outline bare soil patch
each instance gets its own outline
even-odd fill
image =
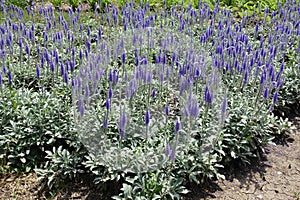
[[[266,154],[259,160],[254,160],[250,165],[242,167],[233,165],[231,169],[227,169],[226,180],[219,180],[211,183],[201,188],[197,187],[192,187],[193,193],[188,199],[222,199],[257,200],[261,199],[266,200],[300,200],[300,121],[300,117],[294,116],[292,120],[293,124],[290,133],[279,141],[277,145],[268,145],[266,148]]]

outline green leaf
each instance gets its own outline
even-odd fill
[[[26,158],[22,158],[20,159],[22,163],[26,163]]]

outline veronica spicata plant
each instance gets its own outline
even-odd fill
[[[65,103],[63,107],[60,100],[56,100],[63,111],[69,117],[71,100],[73,118],[76,131],[76,138],[87,149],[87,154],[80,152],[80,147],[66,149],[59,143],[55,143],[56,147],[47,149],[47,163],[43,170],[37,170],[41,176],[50,178],[49,184],[58,178],[73,178],[83,165],[96,175],[95,183],[101,183],[113,180],[123,183],[119,198],[178,198],[187,191],[183,186],[190,181],[198,183],[207,178],[222,177],[218,169],[235,158],[247,162],[249,157],[258,156],[265,144],[270,143],[276,134],[280,134],[286,127],[282,119],[278,119],[272,115],[272,111],[289,90],[281,90],[290,85],[289,71],[293,71],[293,78],[299,74],[292,65],[299,54],[287,51],[291,47],[298,49],[299,43],[297,37],[299,33],[299,4],[289,1],[275,13],[264,12],[265,20],[249,29],[249,16],[244,16],[239,23],[233,19],[231,11],[216,4],[213,8],[200,1],[196,10],[190,5],[185,6],[175,5],[155,13],[151,12],[149,3],[137,5],[129,1],[122,7],[113,6],[104,8],[104,12],[98,13],[84,23],[80,10],[70,10],[66,13],[41,6],[37,11],[29,7],[26,12],[12,6],[8,8],[2,4],[2,10],[8,18],[1,24],[0,31],[1,36],[0,46],[2,54],[2,70],[0,74],[1,95],[10,94],[14,97],[10,91],[16,90],[18,101],[31,90],[46,96],[63,98]],[[13,125],[7,119],[4,124],[8,126],[1,134],[1,144],[5,144]],[[294,59],[292,63],[286,60],[288,54]],[[16,157],[22,159],[26,154],[19,153]],[[24,23],[24,15],[30,19],[29,23]]]

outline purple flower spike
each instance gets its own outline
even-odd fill
[[[123,53],[122,56],[122,64],[125,64],[126,60],[126,53]]]
[[[68,78],[68,73],[67,70],[64,74],[64,82],[68,84],[69,79]]]
[[[79,53],[79,57],[81,61],[83,58],[83,53],[82,49],[80,49]]]
[[[36,66],[36,75],[39,80],[40,78],[40,67],[38,66]]]
[[[19,43],[18,43],[21,49],[23,46],[22,38],[19,38]]]
[[[206,85],[204,97],[205,102],[210,103],[208,104],[212,103],[212,96],[210,92],[208,87]]]
[[[113,91],[111,87],[110,86],[108,94],[108,98],[111,99],[113,95]]]
[[[165,65],[167,60],[166,55],[165,53],[162,58],[162,64]]]
[[[5,65],[3,65],[2,67],[2,71],[5,75],[7,71],[7,70]]]
[[[124,129],[126,125],[127,121],[127,116],[124,110],[121,115],[120,120],[119,128]]]
[[[269,93],[268,87],[265,87],[264,92],[264,96],[263,94],[264,99],[268,99]]]
[[[103,127],[106,128],[107,128],[108,122],[107,124],[107,119],[108,118],[104,117],[103,122]]]
[[[30,47],[29,49],[28,45],[26,45],[25,50],[26,54],[29,55],[30,53]]]
[[[266,74],[265,70],[264,70],[261,75],[260,82],[261,85],[265,83],[264,82],[266,81]]]
[[[147,108],[145,115],[145,122],[146,126],[148,126],[150,122],[150,116],[151,118],[150,113],[150,112]]]
[[[109,82],[113,82],[113,74],[111,69],[110,72],[108,76],[110,77],[108,77],[109,81]]]
[[[2,73],[0,73],[0,89],[2,85]]]
[[[278,100],[278,91],[276,90],[273,97],[273,104],[275,104]]]
[[[86,84],[85,89],[85,96],[87,99],[90,95],[90,91],[89,86],[90,85]]]
[[[135,65],[138,66],[139,64],[139,59],[137,55],[135,58]]]
[[[225,94],[223,101],[222,102],[222,113],[226,113],[227,107],[227,98]]]
[[[169,144],[167,140],[166,140],[165,144],[166,148],[165,146],[165,152],[167,156],[169,156],[171,152],[171,149]]]
[[[175,131],[177,132],[181,129],[181,125],[179,120],[177,118],[175,125]]]
[[[156,89],[155,87],[152,91],[151,96],[153,99],[156,95]]]
[[[177,56],[175,52],[173,52],[172,57],[172,63],[175,63],[176,59],[177,61]]]
[[[171,150],[170,156],[170,160],[173,161],[175,160],[176,152],[176,147],[173,147],[175,148]]]
[[[110,108],[110,99],[106,99],[106,101],[105,105],[107,110],[111,109]]]
[[[167,104],[165,107],[165,113],[168,117],[169,113],[169,106]]]
[[[279,70],[276,76],[276,80],[278,81],[282,72],[284,68],[284,62],[282,62]]]
[[[156,56],[155,59],[155,64],[161,63],[160,62],[160,56]]]
[[[9,86],[12,85],[12,81],[13,77],[11,71],[8,71],[8,84]]]
[[[91,31],[90,26],[89,28],[88,26],[87,33],[89,37],[91,33]]]
[[[82,117],[84,115],[85,109],[84,104],[82,99],[80,98],[78,102],[78,109],[80,113],[80,117]]]
[[[102,36],[102,31],[101,27],[99,27],[98,32],[98,36],[101,40]]]
[[[247,84],[248,82],[249,77],[249,73],[247,69],[246,70],[246,71],[244,75],[244,84]]]
[[[282,72],[284,68],[284,62],[282,62],[280,68],[279,73],[283,73]]]

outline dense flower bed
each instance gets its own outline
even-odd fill
[[[233,160],[248,162],[250,158],[259,156],[264,150],[264,146],[288,129],[288,122],[274,115],[272,111],[286,112],[286,104],[299,105],[300,52],[299,3],[288,1],[283,5],[278,4],[278,10],[271,12],[267,8],[261,15],[261,23],[255,23],[256,15],[242,17],[239,22],[232,17],[231,10],[215,5],[213,9],[200,1],[197,7],[176,5],[151,11],[149,3],[138,5],[130,2],[121,7],[113,6],[105,8],[103,12],[96,11],[93,16],[71,9],[67,13],[42,6],[37,11],[28,6],[26,11],[12,5],[1,4],[0,46],[2,68],[0,74],[0,144],[4,147],[0,151],[1,170],[28,171],[34,169],[41,177],[46,179],[49,187],[55,187],[58,180],[70,180],[80,173],[91,173],[96,176],[95,183],[100,184],[110,181],[121,183],[119,198],[131,199],[177,198],[187,193],[186,184],[193,181],[198,184],[208,179],[225,177],[219,171]]]

